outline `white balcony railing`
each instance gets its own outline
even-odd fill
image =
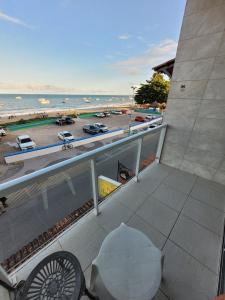
[[[7,271],[11,271],[41,247],[78,218],[79,218],[89,210],[93,208],[96,215],[99,213],[99,203],[105,197],[99,197],[98,178],[101,175],[108,177],[113,180],[117,180],[123,183],[130,177],[135,177],[138,182],[138,176],[142,169],[154,160],[159,162],[166,132],[167,125],[163,124],[155,128],[145,130],[104,146],[50,166],[19,178],[0,184],[0,195],[7,197],[9,206],[7,212],[0,217],[0,260]],[[118,178],[124,170],[129,174],[128,178]]]

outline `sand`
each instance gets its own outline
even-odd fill
[[[4,125],[7,124],[16,122],[22,119],[24,120],[28,120],[37,118],[41,118],[42,116],[47,114],[48,118],[55,117],[57,117],[61,115],[67,115],[74,114],[89,113],[98,112],[108,110],[113,110],[125,108],[131,108],[131,105],[126,103],[127,104],[120,104],[122,105],[117,104],[113,104],[105,106],[99,107],[94,107],[78,108],[70,109],[72,108],[64,109],[58,109],[60,108],[52,109],[32,110],[20,112],[16,112],[16,111],[5,114],[1,114],[0,117],[0,124]]]

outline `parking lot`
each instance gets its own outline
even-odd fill
[[[121,127],[129,127],[129,121],[131,121],[131,117],[125,115],[116,116],[114,115],[109,117],[100,119],[96,117],[85,119],[81,119],[79,118],[75,119],[75,124],[59,126],[54,124],[45,126],[37,127],[19,131],[15,132],[18,134],[28,134],[35,142],[39,146],[43,146],[51,144],[57,143],[59,140],[57,136],[58,132],[66,130],[70,132],[76,138],[90,136],[89,134],[83,132],[83,127],[85,124],[102,123],[108,126],[109,130],[112,130]]]
[[[61,131],[68,130],[76,138],[88,136],[91,135],[83,132],[83,126],[87,124],[99,123],[103,123],[111,130],[122,128],[129,128],[129,123],[133,123],[136,115],[142,115],[139,113],[133,113],[132,116],[128,115],[112,115],[109,117],[101,118],[93,117],[84,119],[80,118],[75,119],[75,124],[59,126],[55,124],[50,124],[42,126],[18,130],[13,132],[9,131],[7,132],[7,136],[3,137],[0,143],[0,180],[1,182],[27,174],[44,167],[80,154],[98,147],[122,137],[123,136],[115,138],[93,143],[78,147],[68,151],[64,151],[35,158],[14,164],[6,165],[4,159],[4,154],[8,152],[19,151],[18,146],[16,143],[16,137],[20,135],[29,135],[38,146],[44,146],[57,143],[59,140],[57,134]]]
[[[6,140],[10,143],[15,143],[16,137],[19,135],[29,135],[35,142],[37,146],[45,146],[51,144],[57,143],[59,140],[57,136],[58,132],[63,131],[68,131],[72,133],[75,138],[84,137],[90,135],[83,132],[83,126],[86,124],[103,123],[111,130],[118,128],[124,128],[129,126],[129,123],[134,121],[134,117],[131,117],[127,115],[112,115],[109,117],[103,118],[99,118],[95,117],[84,119],[79,118],[75,119],[75,124],[67,125],[60,126],[55,124],[51,124],[43,126],[31,128],[28,128],[8,133],[10,134],[2,140],[3,144]],[[12,151],[14,150],[12,146]]]

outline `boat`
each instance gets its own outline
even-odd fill
[[[42,104],[49,104],[50,102],[48,99],[44,98],[39,98],[38,101]]]
[[[89,103],[91,102],[90,99],[89,99],[85,97],[83,98],[84,102]]]
[[[91,99],[86,97],[84,97],[83,100],[84,102],[89,103],[91,102]]]
[[[17,100],[21,100],[23,98],[20,96],[16,96],[15,99]]]
[[[70,98],[64,98],[62,102],[62,103],[66,103],[69,99]]]

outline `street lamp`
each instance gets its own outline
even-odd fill
[[[133,110],[134,108],[134,102],[135,92],[138,87],[133,85],[132,87],[131,85],[131,89],[133,90],[132,105]]]
[[[132,85],[134,86],[131,86],[132,91],[133,90],[132,105],[132,109],[130,111],[130,118],[132,118],[132,110],[134,110],[134,104],[135,90],[139,87]],[[131,134],[130,129],[131,124],[129,122],[129,136]]]

